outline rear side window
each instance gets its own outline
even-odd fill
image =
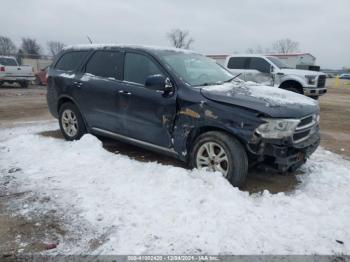
[[[1,58],[0,56],[0,64],[6,66],[17,66],[17,64],[16,60],[9,58]]]
[[[67,71],[73,71],[78,68],[78,67],[82,62],[87,53],[87,51],[73,51],[75,52],[70,52],[63,55],[59,60],[55,67],[55,69]]]
[[[246,69],[248,65],[248,58],[244,57],[231,57],[229,60],[228,64],[228,68],[231,69]]]
[[[250,63],[249,69],[254,69],[259,71],[260,72],[265,73],[269,73],[271,69],[270,69],[271,67],[269,63],[265,60],[263,58],[255,57],[253,58],[251,58]]]
[[[121,79],[122,65],[122,53],[117,51],[96,51],[86,65],[86,71],[84,72],[92,74],[96,76],[104,77],[108,78],[109,77],[119,79]]]
[[[148,76],[158,74],[162,74],[162,72],[161,71],[151,59],[144,55],[133,53],[126,53],[125,59],[124,70],[124,80],[130,82],[138,83],[144,85],[145,81]]]

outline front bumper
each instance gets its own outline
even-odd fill
[[[325,94],[326,92],[327,94],[327,88],[325,87],[320,88],[314,87],[305,87],[307,88],[303,88],[304,95],[309,96],[320,96]]]
[[[288,143],[288,144],[279,143],[275,143],[270,141],[261,141],[259,153],[259,158],[258,162],[270,168],[280,172],[294,171],[296,169],[306,162],[307,158],[316,150],[320,143],[320,134],[318,129],[316,132],[312,134],[309,138],[299,143],[295,144]]]

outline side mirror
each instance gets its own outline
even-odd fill
[[[273,73],[274,71],[274,67],[272,65],[270,68],[270,73]]]
[[[165,94],[169,94],[169,93],[173,92],[173,86],[169,78],[159,74],[155,75],[151,75],[147,77],[145,83],[145,87],[148,89],[156,91],[161,91]]]

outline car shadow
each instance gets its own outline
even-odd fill
[[[282,192],[286,193],[290,193],[294,191],[300,182],[297,178],[297,175],[303,174],[299,171],[285,174],[280,174],[269,171],[265,171],[255,168],[249,169],[249,172],[246,184],[239,189],[252,193],[259,193],[268,190],[269,192],[274,194]],[[125,155],[133,159],[144,162],[157,162],[166,165],[171,165],[187,169],[190,169],[184,162],[168,156],[122,142],[103,137],[99,137],[105,149],[113,153]],[[51,137],[59,139],[64,139],[59,129],[51,131],[46,131],[39,133],[41,135],[45,137]]]

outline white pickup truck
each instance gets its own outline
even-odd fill
[[[17,60],[13,57],[4,56],[0,56],[0,86],[4,83],[19,83],[23,88],[28,87],[28,86],[30,82],[35,80],[35,79],[32,66],[19,66]]]
[[[234,73],[239,74],[240,72],[240,78],[245,81],[251,81],[271,85],[308,96],[316,99],[327,92],[327,88],[325,86],[326,76],[327,75],[321,72],[306,70],[294,69],[285,64],[285,63],[276,57],[272,56],[250,54],[248,55],[231,55],[226,58],[224,66]]]

